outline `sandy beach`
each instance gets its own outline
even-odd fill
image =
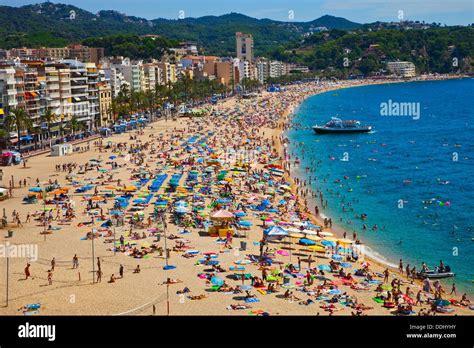
[[[342,236],[335,228],[325,228],[322,219],[305,207],[304,199],[296,191],[302,187],[292,180],[284,152],[287,143],[284,133],[293,112],[306,97],[331,90],[386,82],[373,80],[293,85],[278,93],[264,92],[252,99],[231,98],[212,106],[214,114],[202,117],[161,120],[147,125],[143,128],[78,145],[79,151],[63,157],[44,155],[30,157],[25,166],[3,167],[3,184],[14,181],[13,197],[0,202],[0,213],[5,212],[9,226],[0,230],[1,244],[37,246],[38,260],[30,260],[30,277],[25,277],[26,257],[9,257],[8,307],[4,307],[6,293],[7,259],[1,256],[0,315],[167,315],[395,315],[398,308],[385,308],[381,299],[398,286],[394,278],[399,279],[400,303],[416,303],[418,293],[423,303],[412,305],[412,315],[428,312],[432,306],[426,300],[435,296],[434,292],[423,292],[421,281],[413,281],[394,269],[389,269],[388,280],[384,282],[385,266],[358,253],[358,260],[334,257],[336,272],[326,270],[340,245],[349,248],[355,244],[350,235],[333,248],[320,244],[329,237],[341,240]],[[462,294],[449,295],[450,289],[444,289],[441,299],[451,301],[448,313],[439,312],[435,315],[473,315],[468,306],[458,305]],[[267,241],[261,248],[263,231],[276,225],[301,237]],[[40,197],[33,204],[24,204],[23,199],[35,187],[43,189],[46,185],[54,188],[47,195],[48,205]],[[224,231],[220,237],[208,235],[217,224]],[[126,195],[130,197],[122,208],[117,206],[117,198]],[[315,249],[297,242],[306,238],[315,242]],[[159,178],[164,178],[155,192],[150,185]],[[28,304],[41,304],[38,310],[24,310]],[[98,257],[103,278],[93,283],[97,279]],[[254,279],[243,280],[237,275],[250,274]],[[19,214],[20,226],[14,219],[13,210]],[[354,271],[365,269],[365,274],[357,277]],[[276,292],[269,291],[269,284],[276,284]],[[42,219],[48,219],[45,234]],[[6,237],[8,229],[14,231],[11,238]],[[74,254],[78,259],[78,266],[73,265]],[[212,266],[214,260],[224,271]],[[241,250],[241,242],[246,243],[246,250]],[[176,268],[164,270],[166,264]],[[55,263],[53,272],[51,261],[54,257]]]

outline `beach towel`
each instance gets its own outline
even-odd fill
[[[378,298],[374,298],[376,297],[372,298],[375,302],[380,303],[384,303],[384,299]]]
[[[260,300],[256,298],[249,298],[245,299],[245,302],[248,303],[253,303],[260,302]]]
[[[264,289],[258,289],[256,290],[262,294],[262,295],[266,295],[267,293],[268,292]]]

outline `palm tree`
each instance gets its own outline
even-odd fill
[[[41,120],[46,123],[47,123],[48,129],[48,137],[52,136],[51,135],[51,125],[55,123],[60,119],[58,115],[53,112],[51,108],[46,108],[45,112],[44,113],[41,117]]]
[[[18,134],[18,150],[21,151],[20,138],[20,134],[22,130],[26,130],[32,127],[33,123],[29,116],[23,108],[13,108],[5,118],[4,121],[5,128],[11,131],[16,130]]]
[[[83,122],[78,121],[78,120],[74,115],[69,122],[69,127],[72,132],[72,135],[76,134],[75,133],[75,131],[84,129],[85,126]]]

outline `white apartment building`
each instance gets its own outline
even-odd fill
[[[91,112],[91,104],[89,96],[88,76],[86,66],[87,65],[76,60],[63,60],[61,62],[69,66],[70,72],[71,99],[70,116],[75,118],[81,122],[85,122],[89,129],[92,129],[95,122],[94,118],[95,114]]]
[[[388,62],[387,65],[388,70],[394,74],[403,77],[412,77],[416,76],[416,69],[414,63],[406,61],[396,61],[394,62]]]
[[[16,84],[15,73],[16,71],[14,67],[0,67],[0,101],[2,104],[2,113],[6,112],[12,108],[16,108],[18,104],[16,97],[17,93]]]
[[[99,93],[98,85],[99,81],[99,72],[95,63],[86,63],[85,66],[86,70],[88,90],[89,112],[90,117],[93,123],[94,127],[98,127],[100,123]]]

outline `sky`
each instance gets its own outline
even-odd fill
[[[398,21],[400,15],[406,20],[418,20],[430,23],[435,22],[450,25],[465,25],[474,23],[474,0],[240,0],[236,1],[228,0],[60,0],[52,2],[70,4],[95,13],[101,10],[115,10],[126,14],[149,19],[161,18],[178,19],[180,15],[187,17],[199,17],[207,15],[220,15],[232,12],[242,13],[255,18],[267,18],[284,21],[310,21],[326,14],[342,17],[358,23],[368,23],[378,21]],[[36,0],[0,0],[0,5],[15,6],[44,2]]]

